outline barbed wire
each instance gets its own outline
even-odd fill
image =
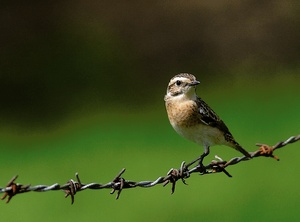
[[[140,187],[145,188],[149,188],[161,184],[165,186],[170,183],[172,184],[171,189],[172,195],[175,191],[176,183],[179,180],[186,184],[185,180],[193,173],[198,173],[203,175],[222,172],[231,177],[230,173],[225,169],[229,166],[234,165],[242,161],[247,161],[257,157],[261,157],[261,156],[274,158],[275,160],[279,160],[279,158],[273,154],[274,151],[287,145],[300,140],[300,135],[296,136],[292,136],[284,142],[280,142],[273,146],[269,146],[265,144],[255,144],[260,148],[254,152],[249,152],[252,158],[249,158],[245,156],[239,157],[235,157],[227,161],[224,160],[218,156],[207,165],[203,166],[199,164],[199,159],[199,158],[187,164],[183,161],[179,169],[175,169],[173,168],[169,170],[166,176],[162,176],[153,181],[144,181],[136,182],[129,180],[125,180],[122,176],[125,171],[124,167],[113,179],[113,180],[105,184],[95,183],[84,184],[81,181],[78,173],[75,174],[76,180],[70,179],[66,184],[62,185],[56,183],[52,185],[39,185],[33,186],[20,184],[15,182],[18,176],[14,176],[7,184],[5,188],[0,188],[0,193],[4,193],[1,199],[4,200],[6,199],[6,203],[9,203],[12,198],[18,194],[34,191],[35,192],[41,192],[61,190],[65,192],[65,197],[71,196],[71,204],[74,203],[76,192],[83,191],[89,189],[95,190],[102,189],[113,189],[109,194],[114,194],[116,191],[116,199],[119,199],[121,193],[124,189]],[[192,169],[188,169],[197,163]]]

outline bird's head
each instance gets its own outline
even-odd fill
[[[176,75],[170,80],[170,81],[167,88],[167,92],[166,97],[172,97],[183,96],[192,97],[196,95],[195,92],[196,87],[200,82],[196,80],[195,76],[191,74],[185,73],[181,73]]]

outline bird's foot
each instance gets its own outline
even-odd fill
[[[202,174],[206,174],[207,172],[207,170],[203,163],[203,159],[199,158],[200,159],[198,164],[197,167],[201,175]]]

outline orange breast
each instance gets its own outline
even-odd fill
[[[188,101],[177,103],[169,101],[166,103],[166,107],[169,119],[172,125],[176,125],[179,127],[189,127],[202,123],[200,119],[200,114],[198,113],[197,104],[193,101],[189,100],[191,101]]]

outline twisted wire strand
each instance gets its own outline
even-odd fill
[[[190,169],[188,168],[198,162],[199,158],[187,164],[183,161],[179,169],[170,169],[166,176],[161,176],[153,181],[144,181],[136,182],[129,180],[125,180],[122,176],[125,171],[125,167],[120,171],[113,180],[105,184],[95,183],[89,183],[87,184],[81,183],[78,172],[75,174],[76,180],[71,179],[65,184],[61,185],[57,183],[50,185],[38,185],[34,186],[28,185],[23,185],[15,182],[18,176],[14,176],[8,183],[5,188],[0,187],[0,193],[4,193],[1,199],[3,200],[7,198],[6,203],[10,203],[11,198],[18,194],[34,191],[35,192],[43,192],[61,190],[65,192],[65,197],[71,196],[71,202],[73,205],[75,195],[77,192],[89,189],[93,190],[104,189],[112,189],[111,194],[114,194],[117,190],[116,199],[118,199],[123,189],[136,188],[136,187],[149,188],[161,184],[165,186],[170,183],[172,184],[171,193],[174,193],[177,180],[180,180],[185,184],[186,184],[185,180],[193,173],[198,173],[202,175],[222,172],[231,177],[230,173],[225,169],[229,166],[237,164],[242,161],[247,161],[253,159],[255,157],[262,157],[260,156],[270,157],[279,160],[279,158],[272,154],[275,150],[300,140],[300,135],[296,136],[293,136],[286,140],[287,141],[279,142],[275,146],[270,146],[263,144],[256,144],[260,148],[254,152],[250,152],[251,158],[245,156],[232,158],[228,161],[224,161],[220,156],[215,156],[215,160],[205,166],[198,164]]]

